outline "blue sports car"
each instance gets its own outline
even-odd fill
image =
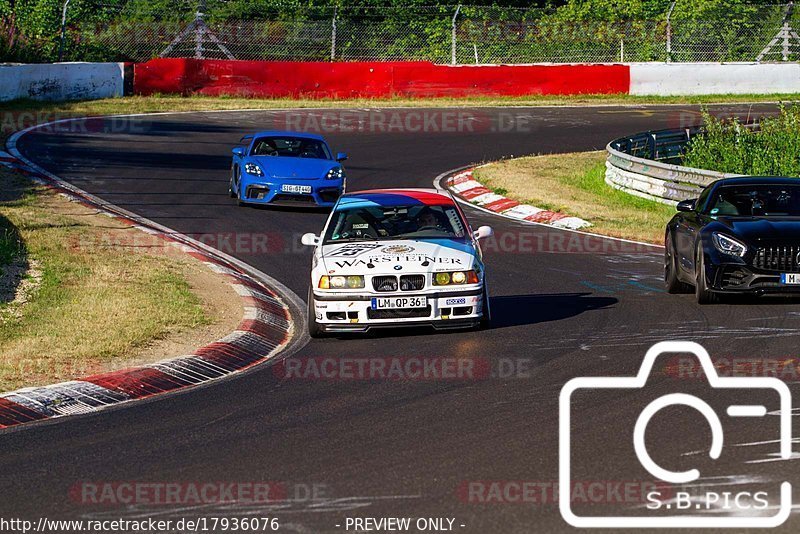
[[[243,137],[240,142],[249,141],[248,145],[234,148],[229,189],[230,197],[238,199],[239,205],[255,204],[314,205],[322,207],[332,207],[345,190],[346,176],[341,162],[347,159],[346,153],[338,153],[334,159],[328,145],[321,136],[306,133],[279,131],[265,131]]]

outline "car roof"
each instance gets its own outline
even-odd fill
[[[739,177],[734,177],[717,180],[714,184],[717,187],[731,185],[780,185],[784,184],[789,185],[800,185],[800,178],[794,177],[770,176],[741,176]]]
[[[342,196],[337,207],[378,206],[397,206],[418,204],[423,205],[450,206],[456,204],[448,193],[432,188],[392,188],[388,189],[377,189],[348,193]]]
[[[321,135],[303,132],[290,131],[272,130],[265,131],[260,131],[251,135],[256,138],[261,137],[284,136],[288,136],[312,139],[323,141],[325,140]]]

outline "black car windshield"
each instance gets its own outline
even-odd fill
[[[334,213],[325,236],[325,243],[393,239],[411,239],[444,238],[464,240],[466,235],[466,226],[455,206],[415,205],[386,207],[376,206],[344,207]]]
[[[272,156],[306,158],[319,159],[332,159],[331,154],[325,143],[320,140],[300,137],[282,136],[273,136],[269,137],[259,137],[254,142],[250,156]]]
[[[796,185],[738,185],[722,186],[718,188],[709,202],[707,213],[712,216],[749,217],[800,217],[800,183]]]

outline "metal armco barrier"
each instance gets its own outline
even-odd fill
[[[666,130],[646,132],[612,141],[606,146],[607,154],[605,181],[611,186],[631,194],[674,206],[679,201],[697,197],[704,187],[717,180],[738,175],[688,167],[678,165],[686,145],[693,135],[698,133],[697,127],[678,130]]]

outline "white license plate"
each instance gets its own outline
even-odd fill
[[[372,298],[371,303],[372,309],[397,309],[420,308],[425,308],[427,305],[427,297],[381,297],[379,298]]]
[[[781,273],[781,283],[787,285],[800,285],[800,273]]]
[[[281,191],[284,192],[289,193],[310,194],[312,189],[311,186],[298,185],[286,184],[281,185]]]

